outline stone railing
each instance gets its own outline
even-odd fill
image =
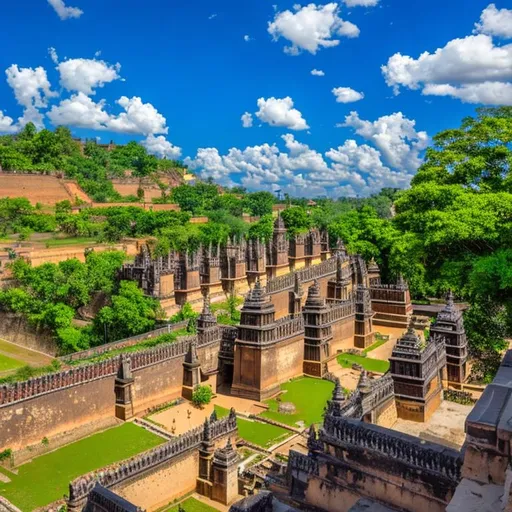
[[[317,460],[312,457],[303,454],[292,450],[291,449],[289,453],[288,466],[288,474],[294,471],[299,471],[304,472],[308,474],[315,475],[319,475],[319,466]]]
[[[222,329],[222,337],[220,347],[219,356],[224,358],[233,359],[234,355],[234,351],[235,341],[239,330],[235,327],[223,326]]]
[[[336,258],[331,258],[319,264],[269,280],[266,286],[266,292],[270,294],[276,293],[294,287],[295,281],[295,275],[297,275],[302,283],[309,282],[336,273],[337,265]]]
[[[0,386],[0,407],[6,405],[30,398],[99,379],[111,376],[117,373],[119,365],[119,357],[113,358],[87,365],[81,366],[64,371],[41,376],[13,384]]]
[[[371,285],[370,290],[371,299],[374,300],[392,301],[394,302],[405,303],[407,298],[406,292],[408,291],[407,285],[387,285],[382,284],[378,285]]]
[[[97,362],[79,366],[63,371],[49,374],[12,384],[0,386],[0,407],[48,393],[115,375],[120,365],[120,355]],[[189,345],[192,341],[197,340],[197,335],[181,336],[176,342],[162,344],[152,348],[139,350],[128,354],[131,364],[131,369],[135,371],[177,357],[182,357],[187,353]],[[214,343],[210,340],[206,339],[199,347]],[[215,341],[220,343],[220,338]]]
[[[207,428],[200,426],[168,442],[125,461],[84,475],[76,479],[69,484],[69,496],[68,501],[69,509],[77,510],[98,483],[104,487],[111,488],[125,481],[139,476],[165,463],[171,462],[175,458],[190,450],[195,449],[204,441],[207,433],[209,439],[214,440],[218,437],[236,432],[236,416],[233,409],[229,416],[220,420],[208,424]]]
[[[330,310],[328,313],[328,317],[329,323],[333,323],[343,319],[351,316],[355,314],[355,305],[353,301],[348,301],[344,302],[330,303]]]
[[[112,350],[116,350],[132,346],[147,339],[150,339],[182,329],[187,327],[189,321],[184,321],[173,324],[169,324],[163,327],[135,336],[116,341],[82,351],[73,353],[59,358],[62,362],[70,362],[88,358],[103,354]]]
[[[220,343],[222,336],[222,327],[214,327],[216,328],[209,329],[202,332],[198,333],[197,337],[198,343],[198,347],[206,346],[212,344],[216,343]]]
[[[432,443],[423,441],[418,438],[392,431],[375,425],[363,423],[357,420],[326,415],[324,425],[320,432],[320,440],[325,443],[350,449],[352,447],[376,452],[381,455],[427,472],[436,473],[456,482],[460,482],[461,476],[462,457],[458,451]]]
[[[294,317],[292,318],[286,317],[276,321],[275,336],[273,342],[285,339],[300,333],[304,331],[304,321],[302,316]]]
[[[371,380],[371,393],[362,397],[362,406],[363,414],[373,410],[387,400],[393,398],[394,394],[394,381],[391,375],[389,373],[380,378]]]

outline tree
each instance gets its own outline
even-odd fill
[[[286,227],[288,231],[288,235],[292,237],[298,234],[305,233],[312,227],[311,218],[305,208],[296,206],[285,209],[281,214]]]
[[[248,211],[252,216],[262,216],[268,214],[272,214],[272,208],[275,202],[275,198],[273,194],[269,192],[261,191],[263,192],[256,192],[248,194],[243,198],[243,203],[244,209]]]
[[[199,385],[194,389],[192,396],[192,402],[197,406],[201,408],[205,405],[209,404],[213,396],[213,392],[210,386],[204,385]]]

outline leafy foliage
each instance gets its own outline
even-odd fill
[[[213,392],[210,386],[206,385],[199,385],[194,389],[192,396],[192,402],[196,405],[200,407],[209,404],[213,396]]]

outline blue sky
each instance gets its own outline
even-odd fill
[[[400,0],[346,0],[335,3],[299,4],[288,1],[266,0],[177,2],[173,0],[138,1],[132,0],[26,0],[22,2],[3,2],[0,8],[4,46],[0,56],[0,68],[7,72],[0,84],[0,131],[12,134],[29,119],[50,128],[58,124],[67,124],[75,135],[122,143],[132,139],[143,141],[152,153],[184,159],[202,177],[212,176],[223,185],[243,184],[252,190],[283,190],[295,195],[369,195],[383,186],[407,186],[418,166],[430,137],[440,130],[456,126],[480,104],[512,104],[512,13],[503,1],[460,0],[420,2]],[[323,72],[323,76],[311,75],[313,69]],[[245,112],[247,127],[243,126],[241,117]]]

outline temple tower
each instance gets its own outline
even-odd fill
[[[307,234],[297,234],[292,237],[289,243],[289,266],[291,271],[295,271],[305,267],[306,265],[306,244]]]
[[[304,357],[303,370],[305,374],[322,378],[327,372],[327,361],[330,356],[330,344],[333,338],[332,328],[329,316],[329,309],[324,298],[321,295],[318,280],[308,289],[308,296],[303,311],[305,332],[304,347]]]
[[[447,297],[447,302],[443,310],[439,313],[435,322],[430,329],[430,333],[431,337],[438,337],[443,339],[445,344],[447,363],[447,379],[450,384],[461,384],[466,380],[467,374],[468,344],[465,331],[462,312],[454,305],[453,295],[450,290]]]
[[[244,305],[241,311],[241,321],[238,330],[238,337],[235,343],[234,358],[234,370],[233,383],[231,391],[233,395],[259,400],[263,399],[262,392],[268,385],[267,379],[275,379],[276,375],[271,375],[273,367],[271,360],[265,367],[266,357],[269,353],[269,348],[275,340],[275,307],[266,294],[264,289],[258,280],[253,289],[247,294]],[[279,390],[278,384],[265,391],[265,395],[269,396]]]
[[[211,244],[207,247],[203,248],[203,252],[201,264],[201,271],[200,276],[201,286],[203,290],[207,290],[208,295],[211,297],[221,296],[223,292],[221,280],[220,246]]]
[[[321,261],[325,261],[331,257],[331,252],[330,248],[329,235],[327,230],[322,230],[321,235]]]
[[[307,235],[306,240],[306,262],[307,266],[310,266],[318,264],[323,260],[321,259],[322,253],[322,243],[320,231],[317,229],[311,229]]]
[[[361,285],[357,285],[355,297],[356,314],[355,317],[355,324],[354,347],[364,349],[374,344],[375,334],[373,328],[373,318],[374,314],[372,309],[370,291],[367,287]]]
[[[328,401],[326,415],[335,417],[339,417],[343,415],[344,410],[347,404],[347,400],[340,382],[340,378],[336,378],[335,383],[335,388],[334,388],[331,400]]]
[[[264,243],[257,239],[252,239],[247,241],[247,276],[249,284],[252,285],[259,279],[262,285],[266,285],[266,252]]]
[[[327,299],[334,301],[346,301],[351,299],[352,285],[352,270],[347,257],[343,256],[343,252],[337,252],[335,255],[337,268],[335,280],[328,281],[327,288]]]
[[[212,466],[212,499],[221,503],[227,505],[234,501],[238,496],[238,455],[231,442],[231,439],[228,439],[226,446],[215,451]]]
[[[187,302],[196,302],[200,300],[202,296],[201,292],[200,267],[202,250],[180,253],[176,266],[175,279],[176,288],[175,293],[176,303],[181,306]]]
[[[222,252],[222,261],[221,265],[222,271],[222,285],[225,293],[232,294],[237,292],[246,293],[248,286],[246,275],[246,242],[244,237],[239,240],[229,239]]]
[[[394,381],[395,397],[397,406],[398,418],[420,422],[426,422],[439,406],[443,398],[442,383],[442,373],[446,364],[446,355],[443,341],[436,339],[422,340],[415,331],[411,324],[406,332],[397,342],[390,358],[390,371]]]
[[[287,231],[283,220],[279,213],[274,225],[273,237],[269,245],[267,264],[267,276],[269,279],[283,275],[289,272],[289,262],[288,258],[289,250],[289,242],[287,238]]]

